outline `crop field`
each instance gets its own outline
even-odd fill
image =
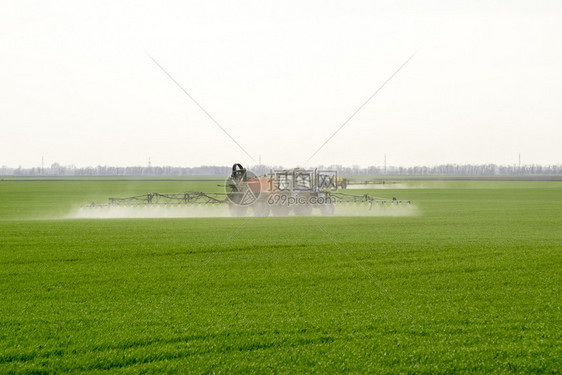
[[[151,373],[155,372],[196,373],[363,373],[400,372],[561,373],[561,357],[562,182],[518,181],[406,181],[397,188],[370,190],[373,195],[411,200],[416,210],[406,215],[359,217],[176,218],[69,219],[80,203],[105,202],[108,196],[126,196],[150,192],[221,191],[220,181],[46,180],[17,181],[8,179],[0,181],[0,373]]]

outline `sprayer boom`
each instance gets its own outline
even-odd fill
[[[332,170],[304,169],[299,168],[272,171],[268,174],[263,176],[257,176],[239,164],[234,164],[231,175],[227,178],[224,193],[187,192],[181,193],[154,193],[122,198],[109,198],[107,203],[83,205],[83,208],[115,207],[188,206],[192,205],[207,206],[227,205],[232,216],[245,216],[250,208],[254,216],[286,216],[292,213],[298,216],[309,216],[316,210],[322,215],[333,215],[338,205],[360,204],[370,210],[377,206],[382,206],[410,204],[409,200],[390,199],[375,197],[366,194],[356,195],[340,192],[337,188],[345,188],[346,180],[337,177],[337,172]]]

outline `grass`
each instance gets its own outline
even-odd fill
[[[373,195],[412,199],[421,215],[408,217],[327,217],[79,220],[36,220],[52,213],[61,214],[80,203],[154,191],[180,192],[185,190],[220,189],[212,182],[160,181],[0,181],[0,373],[102,372],[273,372],[277,373],[394,372],[448,373],[452,372],[553,373],[560,372],[560,280],[562,236],[561,182],[439,182],[429,186],[409,181],[409,189],[372,191]]]

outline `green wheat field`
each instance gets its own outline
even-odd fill
[[[324,217],[105,219],[68,219],[81,203],[104,202],[109,198],[153,192],[220,191],[220,181],[96,180],[5,180],[0,181],[0,373],[344,373],[561,373],[562,182],[486,181],[408,181],[394,189],[348,191],[411,200],[415,208],[402,215],[363,217]]]

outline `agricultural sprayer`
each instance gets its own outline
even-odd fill
[[[230,175],[226,180],[224,193],[187,192],[179,193],[149,193],[142,195],[120,198],[109,198],[107,203],[103,204],[92,203],[81,207],[93,209],[107,207],[127,207],[190,206],[227,205],[232,216],[287,216],[292,213],[297,216],[308,216],[315,213],[328,216],[333,215],[336,211],[338,206],[348,204],[357,205],[366,210],[372,210],[377,206],[399,205],[410,204],[409,200],[388,199],[375,197],[366,194],[356,195],[341,192],[338,188],[341,184],[342,179],[337,177],[337,172],[332,170],[304,169],[298,168],[283,170],[274,170],[263,176],[257,176],[239,164],[234,164]]]

